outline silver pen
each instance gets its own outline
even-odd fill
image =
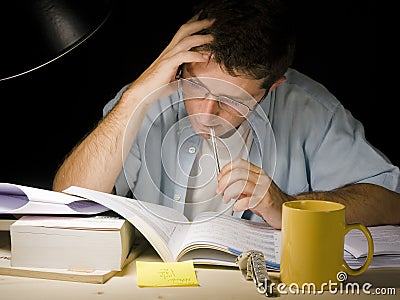
[[[214,129],[211,126],[210,128],[210,136],[212,144],[213,151],[214,157],[216,164],[216,168],[217,176],[220,172],[220,164],[217,149],[215,133]]]

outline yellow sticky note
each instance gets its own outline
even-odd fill
[[[164,262],[150,262],[136,261],[136,268],[137,282],[139,287],[155,287],[178,286],[199,286],[197,279],[194,268],[193,262],[189,261],[183,262],[172,262],[168,263]]]

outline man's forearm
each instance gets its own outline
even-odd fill
[[[346,223],[361,223],[368,226],[387,224],[400,224],[400,194],[377,185],[364,183],[362,184],[355,184],[346,186],[327,192],[317,192],[300,194],[295,197],[299,200],[306,199],[315,199],[331,201],[342,203],[346,206]]]
[[[124,160],[135,137],[148,105],[141,105],[140,101],[130,97],[129,92],[124,94],[120,101],[104,120],[78,145],[76,146],[60,167],[55,176],[53,183],[53,190],[60,191],[72,185],[76,185],[104,192],[112,192],[116,180],[122,169]]]

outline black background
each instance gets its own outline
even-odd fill
[[[166,3],[141,2],[124,0],[115,0],[111,15],[103,26],[91,37],[77,48],[49,64],[27,74],[0,82],[0,126],[1,130],[0,181],[51,189],[51,182],[59,164],[76,143],[95,126],[102,116],[102,108],[122,86],[136,78],[158,55],[168,43],[180,25],[190,18],[193,1]],[[384,132],[393,133],[397,126],[395,105],[386,98],[378,96],[376,46],[376,32],[375,1],[292,1],[296,11],[297,51],[293,67],[322,83],[364,124],[367,139],[390,158],[395,165],[400,165],[400,158],[390,141],[386,139]],[[8,61],[19,59],[11,56]]]

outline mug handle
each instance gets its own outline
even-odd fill
[[[364,225],[357,223],[353,224],[347,224],[345,230],[345,236],[350,230],[355,229],[359,230],[363,232],[367,240],[368,244],[368,254],[365,262],[364,265],[358,268],[354,269],[350,268],[346,261],[344,259],[343,262],[343,266],[348,275],[356,276],[361,274],[366,271],[370,264],[372,260],[374,252],[374,246],[372,236],[369,230]]]

